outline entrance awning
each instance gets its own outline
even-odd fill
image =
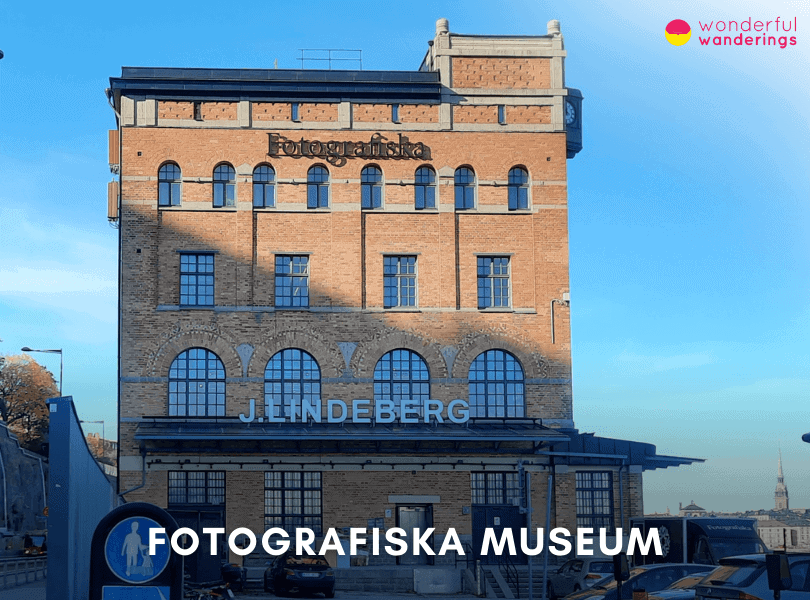
[[[155,418],[143,419],[138,425],[134,437],[147,450],[184,452],[211,450],[255,452],[448,452],[491,452],[501,450],[505,452],[533,453],[545,447],[568,440],[568,436],[560,431],[543,426],[539,419],[472,419],[465,424],[443,423],[420,424],[300,423],[245,423],[233,418]]]
[[[568,439],[559,444],[555,444],[553,454],[566,457],[564,462],[570,465],[578,465],[605,466],[632,465],[641,466],[643,470],[652,470],[704,462],[704,459],[664,455],[657,454],[656,446],[652,444],[634,441],[600,437],[590,433],[581,433],[576,430],[563,429],[560,433],[565,433]]]

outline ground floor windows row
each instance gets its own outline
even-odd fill
[[[323,474],[319,471],[269,471],[264,473],[264,529],[279,527],[291,533],[298,527],[312,528],[316,535],[323,535]],[[613,533],[615,527],[613,505],[613,473],[609,471],[576,471],[576,527],[605,528]],[[169,471],[168,476],[168,508],[188,505],[199,506],[223,506],[225,502],[225,471]],[[474,506],[520,505],[522,492],[517,471],[470,473],[470,503]]]
[[[224,364],[217,355],[205,348],[192,348],[179,353],[169,368],[168,399],[169,416],[208,417],[225,415],[226,381]],[[515,356],[505,350],[493,349],[479,354],[471,364],[468,374],[468,388],[471,417],[525,418],[525,379],[523,367]],[[300,418],[303,404],[315,406],[321,402],[321,371],[315,358],[303,349],[287,348],[274,354],[266,365],[264,379],[265,415]],[[402,401],[412,401],[421,406],[430,396],[430,372],[426,360],[416,352],[406,349],[396,349],[388,352],[379,359],[374,370],[374,402],[391,401],[398,408]]]

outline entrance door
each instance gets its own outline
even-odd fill
[[[419,506],[397,506],[397,522],[399,527],[406,531],[408,549],[405,554],[398,557],[398,564],[403,565],[420,565],[433,564],[433,557],[421,552],[414,557],[413,550],[414,530],[421,534],[433,525],[432,505],[423,505]],[[433,547],[433,536],[431,535],[427,544]]]
[[[473,545],[476,553],[483,564],[498,564],[498,557],[493,551],[491,544],[487,551],[487,555],[480,555],[486,528],[492,528],[495,534],[496,539],[500,541],[503,529],[511,529],[517,553],[515,557],[510,557],[512,561],[518,564],[527,564],[527,557],[522,552],[520,546],[520,528],[524,527],[525,517],[520,512],[519,507],[508,505],[472,505],[472,525]],[[508,553],[508,546],[503,550]]]
[[[207,585],[221,581],[220,569],[223,559],[227,559],[225,540],[225,536],[217,536],[218,547],[218,554],[211,557],[209,545],[211,539],[209,535],[203,535],[203,528],[210,528],[214,527],[225,528],[224,510],[210,510],[192,509],[181,508],[167,510],[175,519],[179,527],[188,527],[196,532],[200,543],[199,549],[189,556],[185,557],[184,564],[186,573],[189,577],[189,582],[200,585]]]

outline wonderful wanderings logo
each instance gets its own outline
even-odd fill
[[[756,20],[751,17],[743,20],[723,20],[704,22],[698,21],[697,37],[701,46],[773,46],[781,49],[797,45],[797,18],[783,20],[780,16],[768,21]],[[678,18],[669,22],[665,29],[665,37],[670,44],[677,46],[685,45],[692,38],[692,27],[685,21]]]

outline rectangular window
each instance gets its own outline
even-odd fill
[[[214,254],[181,254],[180,275],[180,306],[214,306]]]
[[[501,124],[506,124],[505,110],[505,106],[503,105],[498,105],[498,123]]]
[[[595,529],[604,528],[611,534],[614,529],[613,500],[613,480],[611,472],[586,472],[576,472],[576,491],[577,527],[587,527]]]
[[[473,472],[471,476],[472,494],[472,504],[507,505],[513,505],[520,500],[520,494],[518,473],[512,472],[499,472],[477,473]]]
[[[400,105],[398,104],[393,104],[391,105],[392,111],[392,122],[397,123],[399,123],[399,111]]]
[[[416,277],[416,256],[384,256],[384,308],[403,307],[415,307],[417,302]]]
[[[221,471],[168,471],[168,506],[189,504],[200,505],[225,505],[225,473]]]
[[[291,120],[294,121],[299,121],[299,114],[300,104],[295,102],[291,104]]]
[[[265,473],[265,530],[278,526],[293,536],[295,528],[311,528],[317,537],[322,534],[322,476],[320,472],[306,472],[274,471]]]
[[[197,101],[196,100],[193,104],[193,114],[194,120],[201,121],[203,120],[201,109],[201,102]]]
[[[478,309],[491,308],[510,308],[510,257],[478,257],[477,262],[478,292]]]
[[[309,256],[277,255],[275,263],[275,307],[288,307],[305,308],[309,306],[308,265]]]

